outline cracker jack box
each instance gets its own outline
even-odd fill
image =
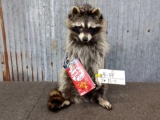
[[[84,95],[89,92],[95,88],[95,84],[94,83],[87,72],[86,71],[82,65],[78,58],[76,58],[70,61],[68,60],[65,60],[64,65],[64,69],[65,67],[66,71],[70,77],[73,83],[81,96]]]

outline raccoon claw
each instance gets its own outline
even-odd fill
[[[107,105],[105,105],[105,108],[109,110],[113,109],[112,108],[112,105],[110,103]]]

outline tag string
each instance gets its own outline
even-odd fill
[[[67,51],[65,58],[63,67],[66,68],[68,68],[69,64],[68,56],[68,52]]]

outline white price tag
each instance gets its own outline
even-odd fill
[[[100,69],[99,71],[98,69],[98,74],[101,76],[98,77],[98,81],[101,81],[101,83],[116,84],[125,85],[126,84],[125,81],[125,71],[120,70],[116,70],[104,69]]]

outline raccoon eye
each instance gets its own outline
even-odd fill
[[[79,31],[82,32],[83,31],[83,27],[82,26],[78,26]]]
[[[101,29],[101,27],[96,27],[94,28],[90,27],[89,29],[92,34],[94,34],[98,33]]]
[[[72,27],[71,30],[77,33],[79,33],[83,31],[83,27],[81,26],[74,26],[76,27]]]

